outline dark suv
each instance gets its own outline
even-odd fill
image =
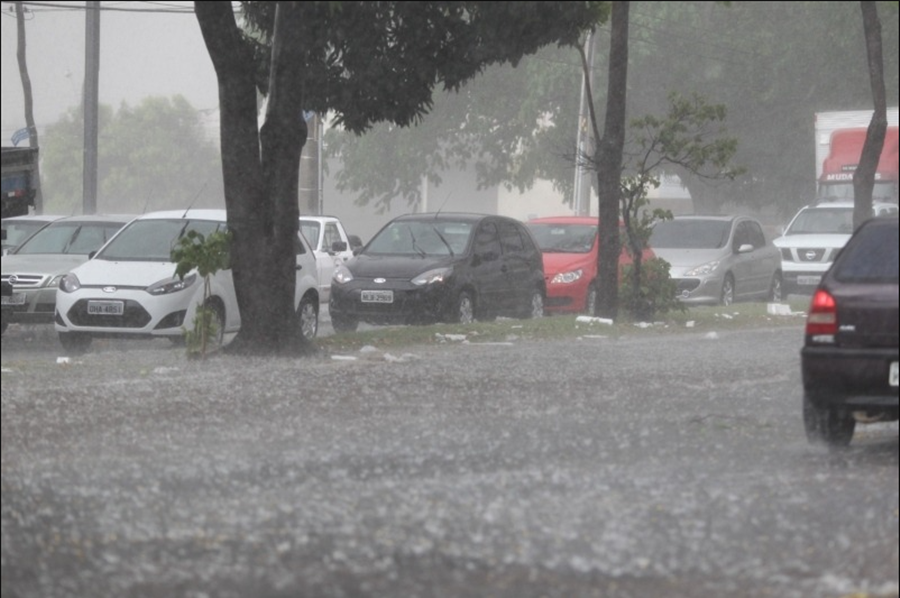
[[[898,343],[900,323],[898,316],[898,262],[898,216],[872,218],[857,229],[823,277],[812,298],[806,325],[805,344],[801,351],[801,365],[804,390],[803,419],[808,439],[815,443],[821,442],[834,446],[845,446],[851,441],[856,423],[897,420],[898,416]]]

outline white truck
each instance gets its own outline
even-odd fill
[[[307,216],[300,216],[300,230],[311,246],[316,259],[320,302],[327,304],[329,300],[331,287],[331,281],[335,266],[353,257],[353,250],[362,245],[359,238],[352,235],[348,235],[341,222],[336,216]]]
[[[853,201],[853,175],[860,158],[868,127],[873,114],[873,110],[822,111],[815,114],[815,152],[817,191],[817,201]],[[885,140],[876,171],[873,201],[898,203],[898,107],[889,107],[887,111],[887,128]]]

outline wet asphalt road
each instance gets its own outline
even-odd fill
[[[898,596],[898,433],[896,423],[862,427],[849,450],[835,453],[806,444],[800,418],[799,327],[765,330],[581,339],[565,342],[447,345],[410,348],[407,354],[372,351],[343,356],[263,360],[218,356],[204,363],[188,362],[168,342],[98,342],[91,353],[62,364],[53,334],[2,337],[2,597],[167,597],[446,596],[651,598]]]

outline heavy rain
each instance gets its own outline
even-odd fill
[[[4,3],[2,26],[2,146],[39,148],[40,185],[25,213],[60,216],[225,208],[249,222],[287,214],[321,220],[323,240],[296,270],[321,277],[306,286],[318,302],[316,338],[305,355],[214,350],[197,359],[188,330],[194,311],[170,335],[97,333],[88,347],[63,336],[83,321],[47,311],[6,320],[30,308],[4,237],[3,309],[0,585],[4,597],[132,596],[136,597],[445,596],[646,598],[897,598],[900,594],[898,422],[859,423],[847,447],[810,443],[804,420],[801,357],[809,298],[823,272],[767,273],[752,298],[740,279],[708,305],[681,304],[690,294],[635,297],[620,285],[616,311],[601,292],[600,309],[517,319],[469,305],[472,322],[451,316],[433,326],[373,325],[341,330],[328,309],[333,277],[386,224],[403,213],[474,212],[527,220],[553,216],[599,216],[603,183],[595,133],[604,134],[609,79],[616,80],[611,14],[601,9],[592,34],[576,9],[553,16],[579,30],[574,43],[556,21],[528,22],[533,3],[485,3],[485,19],[515,5],[484,51],[499,55],[476,69],[445,47],[456,63],[429,66],[429,56],[355,55],[367,41],[342,46],[346,79],[367,82],[374,104],[356,114],[366,94],[329,95],[324,68],[300,112],[308,133],[288,208],[228,200],[247,192],[220,136],[230,125],[202,16],[191,2]],[[820,199],[847,200],[846,168],[824,140],[845,116],[864,130],[879,105],[870,69],[863,12],[873,3],[616,3],[629,8],[623,178],[620,216],[711,214],[753,218],[770,248],[799,209]],[[875,203],[897,212],[898,7],[878,2],[887,133],[894,160],[875,167]],[[238,254],[233,287],[248,310],[240,329],[252,329],[288,304],[274,282],[251,288],[269,268],[270,239],[236,247],[261,252]],[[375,23],[389,14],[359,3],[250,3],[250,22],[234,3],[238,25],[274,22],[274,7],[307,12],[293,26]],[[640,151],[681,107],[697,118],[708,159],[690,164],[670,147],[653,156]],[[410,108],[420,97],[387,76],[402,64],[434,84],[433,106]],[[422,4],[395,23],[398,40],[415,24],[440,25]],[[258,124],[275,123],[281,113],[259,97]],[[68,270],[44,273],[51,297]],[[82,288],[74,262],[67,292]],[[585,105],[591,87],[597,130]],[[568,323],[576,332],[565,335],[546,332]],[[438,232],[435,253],[453,245]],[[396,83],[403,101],[386,101]],[[641,159],[664,156],[651,170]]]

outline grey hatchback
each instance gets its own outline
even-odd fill
[[[541,252],[527,228],[520,221],[502,216],[464,213],[419,213],[401,216],[388,223],[351,259],[337,267],[333,277],[329,309],[334,329],[338,332],[355,330],[359,322],[374,324],[412,324],[442,321],[467,323],[476,319],[490,319],[497,316],[537,317],[542,315],[546,293]]]
[[[871,218],[855,231],[824,276],[813,296],[807,318],[804,346],[801,351],[801,366],[804,392],[802,411],[806,434],[810,442],[841,446],[850,444],[856,423],[898,420],[898,352],[900,330],[898,273],[900,269],[900,231],[898,216]]]

